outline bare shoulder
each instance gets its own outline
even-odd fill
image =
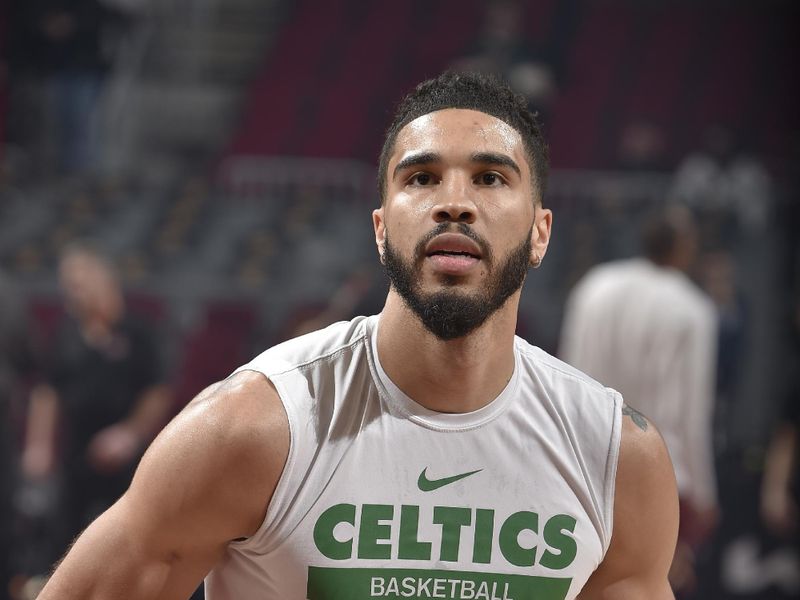
[[[666,446],[660,433],[654,424],[644,415],[628,405],[624,405],[622,410],[623,416],[623,424],[618,467],[616,479],[615,514],[619,505],[637,506],[640,502],[659,500],[654,506],[654,510],[662,510],[668,513],[674,512],[676,524],[678,511],[677,492],[673,468]],[[614,530],[618,531],[625,524],[615,519]]]
[[[288,454],[289,442],[288,422],[281,402],[272,384],[262,374],[246,371],[235,375],[204,390],[159,435],[145,454],[126,497],[135,506],[160,505],[169,512],[196,511],[210,525],[218,524],[220,529],[216,534],[231,539],[250,536],[260,525]],[[183,492],[176,499],[175,492],[177,488]]]
[[[252,371],[243,371],[207,388],[191,401],[164,431],[162,437],[168,442],[185,440],[190,441],[193,448],[200,446],[224,458],[228,454],[245,453],[255,461],[262,457],[269,459],[274,458],[274,453],[284,442],[288,444],[288,425],[282,403],[272,383],[262,374]]]
[[[667,579],[675,548],[678,526],[678,500],[673,468],[663,439],[654,424],[645,416],[626,404],[623,408],[623,424],[615,492],[612,540],[606,556],[579,596],[583,600],[607,599],[630,600],[639,598],[666,599],[673,597]]]
[[[619,460],[616,481],[616,502],[626,502],[632,494],[641,494],[645,496],[655,492],[659,493],[675,491],[675,503],[677,515],[677,495],[673,468],[668,451],[662,437],[655,424],[647,417],[626,403],[622,408],[622,431]]]

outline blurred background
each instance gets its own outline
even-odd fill
[[[689,207],[700,225],[700,246],[689,273],[718,309],[719,340],[712,439],[720,497],[719,522],[696,556],[694,579],[682,598],[798,598],[797,507],[790,476],[796,467],[800,359],[799,126],[797,3],[792,0],[440,0],[23,0],[3,3],[0,15],[0,522],[0,598],[30,599],[73,535],[125,488],[143,447],[195,394],[275,342],[328,323],[381,310],[387,286],[374,250],[370,211],[378,204],[374,173],[383,132],[399,99],[417,83],[448,68],[500,73],[538,110],[551,150],[553,172],[543,203],[554,210],[554,233],[545,264],[527,278],[518,333],[556,355],[566,299],[575,282],[595,264],[638,254],[638,224],[653,207],[675,202]]]

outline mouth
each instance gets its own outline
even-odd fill
[[[425,256],[434,266],[435,270],[450,275],[464,275],[482,260],[481,250],[475,242],[467,236],[459,234],[446,233],[433,238],[425,248]]]
[[[479,261],[480,257],[471,253],[463,251],[438,250],[427,254],[428,257],[437,256],[460,256],[462,257],[473,258]]]
[[[466,236],[461,234],[446,233],[435,237],[427,244],[425,251],[427,257],[438,256],[465,257],[480,260],[482,256],[481,250],[475,241]]]

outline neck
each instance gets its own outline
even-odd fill
[[[427,330],[417,317],[394,291],[390,290],[381,318],[378,333],[378,352],[381,364],[389,377],[404,393],[426,408],[440,412],[459,413],[474,411],[490,403],[505,387],[513,374],[514,366],[513,340],[516,327],[516,317],[520,292],[515,294],[481,326],[466,336],[448,341],[441,340]]]

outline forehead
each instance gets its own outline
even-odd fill
[[[398,162],[408,155],[419,152],[436,152],[445,157],[468,156],[477,152],[493,152],[506,154],[515,159],[521,168],[526,168],[527,164],[523,141],[519,133],[504,121],[482,112],[468,109],[444,109],[421,116],[405,125],[398,133],[389,165]]]
[[[66,255],[60,260],[60,269],[62,273],[69,275],[79,274],[82,275],[90,274],[95,275],[104,275],[111,272],[106,264],[96,257],[90,254],[81,252],[74,252]]]

